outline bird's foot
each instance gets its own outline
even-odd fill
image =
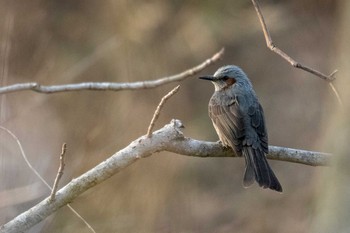
[[[220,140],[219,140],[215,143],[221,144],[219,145],[225,148],[228,148],[228,146],[223,144],[224,143]]]

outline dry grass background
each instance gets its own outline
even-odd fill
[[[24,1],[0,1],[0,30],[2,71],[7,63],[8,74],[0,79],[1,85],[33,81],[48,85],[92,81],[107,81],[122,82],[148,80],[177,73],[201,62],[222,47],[227,48],[224,59],[202,73],[213,73],[220,65],[233,64],[241,66],[251,79],[265,111],[270,143],[274,145],[313,150],[320,150],[322,141],[324,109],[337,102],[325,81],[295,69],[267,49],[254,9],[249,1],[142,1],[138,0],[98,1]],[[98,232],[255,232],[263,233],[284,232],[289,233],[308,232],[315,209],[315,203],[321,183],[318,174],[328,168],[315,168],[283,162],[270,162],[285,190],[282,195],[255,187],[244,189],[241,184],[244,167],[243,160],[226,158],[204,159],[161,153],[140,161],[76,199],[72,204]],[[84,172],[147,131],[147,127],[160,98],[176,84],[171,84],[157,89],[119,92],[81,92],[46,95],[29,92],[15,93],[1,96],[0,123],[14,132],[22,143],[31,162],[49,182],[53,182],[57,169],[61,145],[64,141],[68,145],[66,170],[61,185]],[[276,0],[262,1],[262,8],[275,43],[299,61],[326,73],[331,72],[337,65],[333,63],[337,29],[337,1],[317,0],[285,2]],[[0,223],[4,223],[36,203],[49,193],[26,166],[15,143],[4,132],[0,132],[0,192],[5,195],[8,190],[30,185],[25,192],[16,193],[8,202],[0,201]],[[185,135],[195,138],[216,141],[217,137],[207,114],[207,104],[214,88],[207,83],[191,78],[181,83],[181,90],[167,103],[157,123],[158,128],[173,118],[181,119],[186,126]],[[90,232],[67,208],[63,208],[30,232]],[[34,198],[25,200],[31,193],[35,193]],[[8,58],[3,54],[8,48]]]

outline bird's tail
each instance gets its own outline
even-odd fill
[[[242,153],[245,158],[246,163],[246,167],[244,176],[243,185],[248,188],[253,183],[255,179],[259,186],[263,188],[268,188],[282,193],[282,188],[278,180],[268,163],[264,152],[260,148],[255,149],[251,147],[242,147]]]

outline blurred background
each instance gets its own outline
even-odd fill
[[[226,64],[237,64],[248,74],[263,106],[271,145],[327,152],[324,136],[331,107],[338,104],[327,83],[308,73],[295,69],[267,48],[257,16],[250,0],[225,1],[125,0],[109,1],[55,0],[9,1],[1,0],[0,5],[0,86],[24,82],[37,82],[48,85],[96,81],[125,82],[150,80],[178,73],[202,62],[225,46],[224,59],[204,70],[201,74],[211,74],[219,67]],[[288,233],[309,232],[315,214],[319,191],[323,189],[323,173],[330,169],[275,161],[270,162],[284,189],[283,195],[255,186],[248,189],[242,187],[244,160],[237,158],[194,158],[168,153],[159,153],[138,162],[77,198],[71,205],[99,232],[204,232],[231,232]],[[66,167],[61,186],[93,167],[146,132],[154,111],[161,97],[178,84],[173,83],[155,89],[134,91],[110,92],[86,91],[46,95],[28,91],[0,95],[0,125],[9,129],[18,137],[29,160],[44,178],[52,185],[56,175],[62,143],[67,142]],[[350,13],[342,11],[345,1],[326,0],[290,1],[266,0],[261,2],[261,7],[275,44],[298,61],[327,74],[338,68],[337,59],[342,21],[342,15]],[[50,193],[27,166],[15,141],[6,133],[0,130],[0,225],[47,197]],[[185,123],[185,136],[211,141],[218,139],[207,113],[207,105],[213,91],[213,85],[193,77],[180,83],[182,88],[165,106],[156,125],[158,129],[175,117]],[[87,227],[65,206],[29,232],[90,232]]]

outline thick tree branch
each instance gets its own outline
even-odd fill
[[[222,147],[222,145],[218,143],[214,142],[209,142],[201,141],[189,138],[183,138],[182,140],[178,140],[171,143],[167,145],[166,151],[167,151],[183,155],[199,157],[239,157],[231,149]],[[267,156],[268,159],[275,160],[284,161],[302,164],[312,166],[328,166],[332,155],[331,154],[311,151],[296,149],[274,146],[269,146],[269,153]]]
[[[90,90],[114,91],[129,90],[148,89],[153,88],[170,83],[175,82],[181,81],[185,79],[198,73],[210,65],[214,63],[222,58],[224,53],[224,49],[221,50],[213,55],[213,56],[202,63],[181,73],[172,76],[164,77],[159,79],[146,81],[130,82],[126,83],[104,82],[90,82],[71,84],[45,86],[35,82],[31,83],[22,83],[1,87],[0,88],[0,94],[10,93],[15,92],[21,91],[30,90],[40,93],[50,94],[52,93],[73,91]]]
[[[71,202],[78,196],[90,188],[102,182],[123,169],[140,159],[151,155],[157,152],[167,151],[190,156],[203,157],[236,157],[232,150],[223,147],[217,143],[201,141],[185,137],[182,132],[183,124],[178,120],[172,120],[171,123],[154,132],[150,138],[145,135],[132,142],[125,148],[117,152],[109,158],[79,177],[74,179],[56,193],[56,197],[54,201],[50,201],[50,196],[32,208],[16,217],[12,220],[0,227],[0,233],[21,232],[30,228],[44,219],[63,206]],[[331,157],[330,154],[285,148],[269,146],[271,152],[267,157],[271,159],[301,163],[307,165],[316,166],[327,165]]]

